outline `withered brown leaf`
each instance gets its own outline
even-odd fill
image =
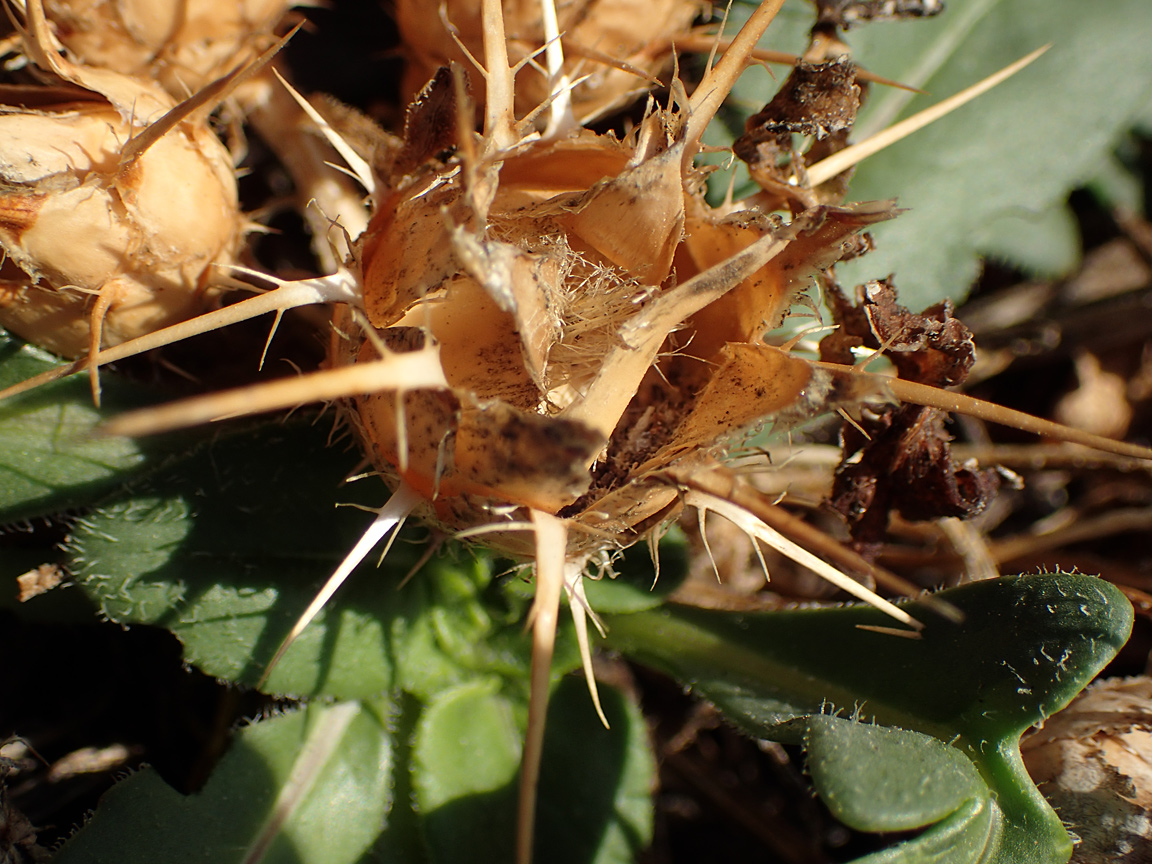
[[[863,97],[863,89],[857,81],[856,68],[847,55],[840,55],[826,62],[799,62],[782,87],[765,107],[747,120],[744,134],[733,143],[733,152],[747,164],[751,175],[761,188],[786,200],[797,200],[807,206],[817,203],[831,203],[842,198],[846,186],[844,182],[834,183],[824,190],[808,190],[804,172],[806,163],[824,158],[845,147]],[[814,136],[815,141],[804,155],[797,153],[793,140],[793,134]],[[791,182],[794,173],[800,184]]]
[[[913,405],[892,406],[859,418],[859,427],[846,424],[842,432],[844,456],[836,472],[830,506],[845,516],[857,543],[865,546],[881,542],[892,511],[914,522],[944,517],[971,518],[983,510],[999,487],[997,472],[954,463],[949,449],[951,437],[944,429],[944,414],[940,410]],[[834,285],[828,293],[839,330],[821,342],[822,359],[832,362],[851,362],[851,347],[862,346],[885,351],[902,378],[942,388],[962,383],[976,357],[972,335],[953,314],[948,300],[916,315],[895,301],[895,288],[888,279],[859,286],[859,305],[852,305]]]

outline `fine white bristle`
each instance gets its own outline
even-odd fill
[[[699,509],[708,510],[723,516],[755,540],[760,540],[843,590],[883,611],[902,623],[917,630],[922,629],[923,625],[902,609],[844,574],[787,538],[744,509],[724,499],[695,490],[688,490],[684,496],[685,505]]]
[[[286,652],[356,568],[382,539],[391,534],[393,539],[407,517],[424,499],[406,484],[402,482],[386,503],[379,511],[360,539],[340,564],[298,619],[278,648],[257,685],[258,689],[263,687],[274,669]]]

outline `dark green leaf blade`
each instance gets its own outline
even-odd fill
[[[911,640],[857,628],[891,625],[878,610],[857,607],[733,616],[701,610],[673,609],[609,618],[609,641],[615,648],[669,672],[715,702],[734,720],[754,734],[798,741],[806,734],[808,717],[838,710],[852,711],[877,722],[927,734],[958,747],[974,762],[1005,818],[1004,832],[995,838],[995,860],[1029,862],[1063,861],[1071,849],[1065,830],[1027,776],[1019,757],[1018,738],[1027,727],[1065,706],[1124,644],[1132,627],[1132,608],[1116,588],[1101,580],[1075,574],[1042,574],[977,583],[942,594],[966,615],[963,625],[943,621],[921,605],[909,604],[912,613],[928,624],[921,639]]]
[[[600,724],[582,680],[568,676],[555,689],[549,707],[538,802],[535,860],[567,864],[629,864],[651,840],[652,820],[651,790],[655,775],[644,719],[636,706],[613,687],[601,686],[602,703],[612,728],[608,731]],[[441,863],[475,859],[479,848],[485,861],[513,860],[519,761],[526,714],[525,702],[501,694],[494,681],[469,683],[437,695],[420,721],[414,747],[413,787],[433,859]]]
[[[809,772],[820,795],[843,823],[862,831],[904,831],[929,825],[954,812],[964,801],[981,796],[983,783],[971,762],[953,747],[919,733],[870,725],[832,715],[819,715],[808,718],[805,739]],[[918,771],[908,770],[914,764]]]
[[[259,861],[268,864],[320,861],[330,864],[359,861],[383,828],[391,803],[391,739],[388,729],[388,702],[362,703],[347,702],[329,706],[311,706],[251,725],[240,732],[202,791],[185,798],[166,784],[148,768],[117,784],[102,800],[90,822],[62,848],[53,860],[62,864],[117,861],[121,864]]]
[[[76,523],[68,550],[71,568],[82,588],[111,620],[167,627],[184,643],[188,660],[216,677],[254,685],[294,623],[373,517],[354,507],[336,507],[337,501],[378,508],[388,499],[388,489],[375,477],[342,486],[358,458],[349,448],[330,445],[325,425],[312,426],[306,419],[283,424],[268,424],[207,443],[122,491]],[[488,558],[457,549],[438,554],[401,587],[422,554],[414,539],[428,536],[418,528],[400,537],[379,569],[372,557],[354,573],[335,598],[289,650],[267,684],[268,692],[363,699],[398,687],[423,698],[483,673],[515,680],[526,679],[528,638],[521,627],[527,600],[494,579],[495,565]],[[569,669],[578,662],[566,627],[558,647],[557,668]]]
[[[95,426],[126,406],[139,403],[141,398],[137,390],[105,373],[103,409],[94,407],[87,379],[82,376],[62,380],[0,403],[0,524],[6,524],[88,504],[165,454],[163,447],[141,445],[131,440],[94,435]],[[60,365],[60,361],[44,351],[18,341],[0,330],[0,388],[9,386]]]

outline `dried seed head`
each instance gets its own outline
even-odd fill
[[[819,411],[845,392],[831,376],[761,342],[813,274],[853,251],[858,229],[891,215],[891,204],[814,209],[787,223],[750,212],[730,217],[703,201],[700,179],[684,158],[682,110],[656,110],[624,141],[583,130],[565,138],[519,143],[498,162],[473,170],[458,158],[428,159],[417,171],[380,179],[387,191],[360,245],[365,308],[373,333],[340,343],[337,364],[374,359],[380,350],[402,352],[435,341],[450,390],[365,395],[356,400],[352,417],[377,468],[427,496],[436,521],[453,530],[500,521],[493,514],[511,504],[572,518],[579,528],[568,540],[576,558],[602,547],[608,537],[625,546],[677,497],[660,473],[683,460],[707,461],[717,444],[773,417]],[[485,537],[511,551],[530,554],[527,537]]]
[[[623,106],[649,89],[651,80],[671,63],[670,43],[676,36],[685,34],[703,6],[696,0],[576,0],[557,9],[558,25],[566,58],[562,72],[571,81],[582,79],[573,92],[574,115],[581,124]],[[395,7],[407,61],[403,90],[407,97],[413,97],[438,68],[452,61],[468,64],[461,43],[474,58],[484,56],[484,30],[479,0],[451,0],[441,6],[442,14],[437,16],[429,5],[419,0],[399,0]],[[541,4],[536,0],[518,0],[502,4],[511,62],[520,63],[540,51],[547,38]],[[524,117],[551,98],[554,84],[542,70],[542,58],[535,69],[526,68],[517,76],[515,98],[516,116]],[[474,90],[483,93],[483,82],[479,72],[469,65]]]
[[[217,265],[231,263],[246,224],[239,211],[235,178],[228,152],[202,118],[179,106],[157,86],[115,73],[74,65],[47,48],[37,27],[37,40],[29,38],[29,54],[64,83],[40,88],[6,88],[0,92],[0,242],[7,259],[0,288],[0,324],[64,356],[80,356],[103,321],[107,342],[121,342],[190,316],[202,308]]]
[[[44,0],[45,10],[59,41],[83,63],[133,76],[157,80],[178,100],[253,58],[272,42],[271,32],[292,4],[291,0],[187,0],[177,3],[166,0]]]
[[[735,73],[736,59],[721,64],[696,103],[653,110],[625,141],[550,122],[546,139],[520,137],[497,3],[484,3],[486,80],[485,139],[475,143],[467,119],[452,131],[450,119],[471,117],[456,85],[456,112],[441,111],[449,77],[438,74],[409,115],[403,152],[424,158],[395,160],[400,169],[379,180],[375,214],[358,247],[366,317],[360,335],[344,321],[333,360],[339,366],[437,345],[447,387],[359,395],[347,410],[370,458],[407,508],[453,531],[484,526],[486,543],[536,563],[531,696],[521,778],[517,862],[528,862],[558,603],[567,589],[588,684],[598,708],[581,592],[587,561],[636,541],[673,515],[681,503],[722,512],[742,528],[911,625],[909,616],[777,533],[742,508],[683,486],[671,471],[692,473],[708,465],[730,437],[773,419],[819,413],[844,395],[854,405],[867,396],[868,381],[818,368],[762,341],[813,274],[858,249],[852,238],[861,227],[892,215],[892,204],[809,208],[787,223],[752,212],[734,220],[706,204],[692,159],[712,102]],[[324,588],[329,593],[364,553],[362,542]],[[756,16],[765,25],[775,11],[769,3]],[[292,630],[298,633],[314,613],[314,603]],[[455,140],[457,155],[444,157],[444,143]],[[383,525],[384,510],[366,536]]]

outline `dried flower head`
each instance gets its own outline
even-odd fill
[[[44,0],[44,7],[56,37],[81,63],[160,83],[177,100],[196,92],[241,64],[252,60],[276,40],[270,34],[293,2],[285,0],[151,0]]]
[[[573,85],[572,98],[576,118],[582,123],[611,112],[648,91],[653,81],[671,62],[671,44],[677,36],[686,35],[693,20],[703,11],[699,0],[582,0],[560,4],[542,4],[533,0],[503,3],[509,56],[514,64],[526,64],[516,81],[515,108],[521,118],[545,105],[556,93],[555,83],[538,54],[562,50],[565,86]],[[440,5],[438,16],[429,5],[418,0],[400,0],[395,5],[407,63],[402,91],[412,99],[439,68],[454,62],[466,65],[476,92],[483,92],[483,79],[465,54],[480,57],[485,51],[484,19],[480,0],[452,0]],[[642,19],[646,27],[635,26]]]
[[[0,288],[0,323],[25,338],[69,358],[154,331],[203,311],[211,286],[221,278],[217,266],[231,264],[247,224],[239,209],[235,177],[229,153],[208,125],[202,97],[178,105],[156,83],[70,62],[52,48],[37,4],[30,4],[25,50],[53,84],[7,88],[0,92],[0,186],[0,243],[7,259]]]

